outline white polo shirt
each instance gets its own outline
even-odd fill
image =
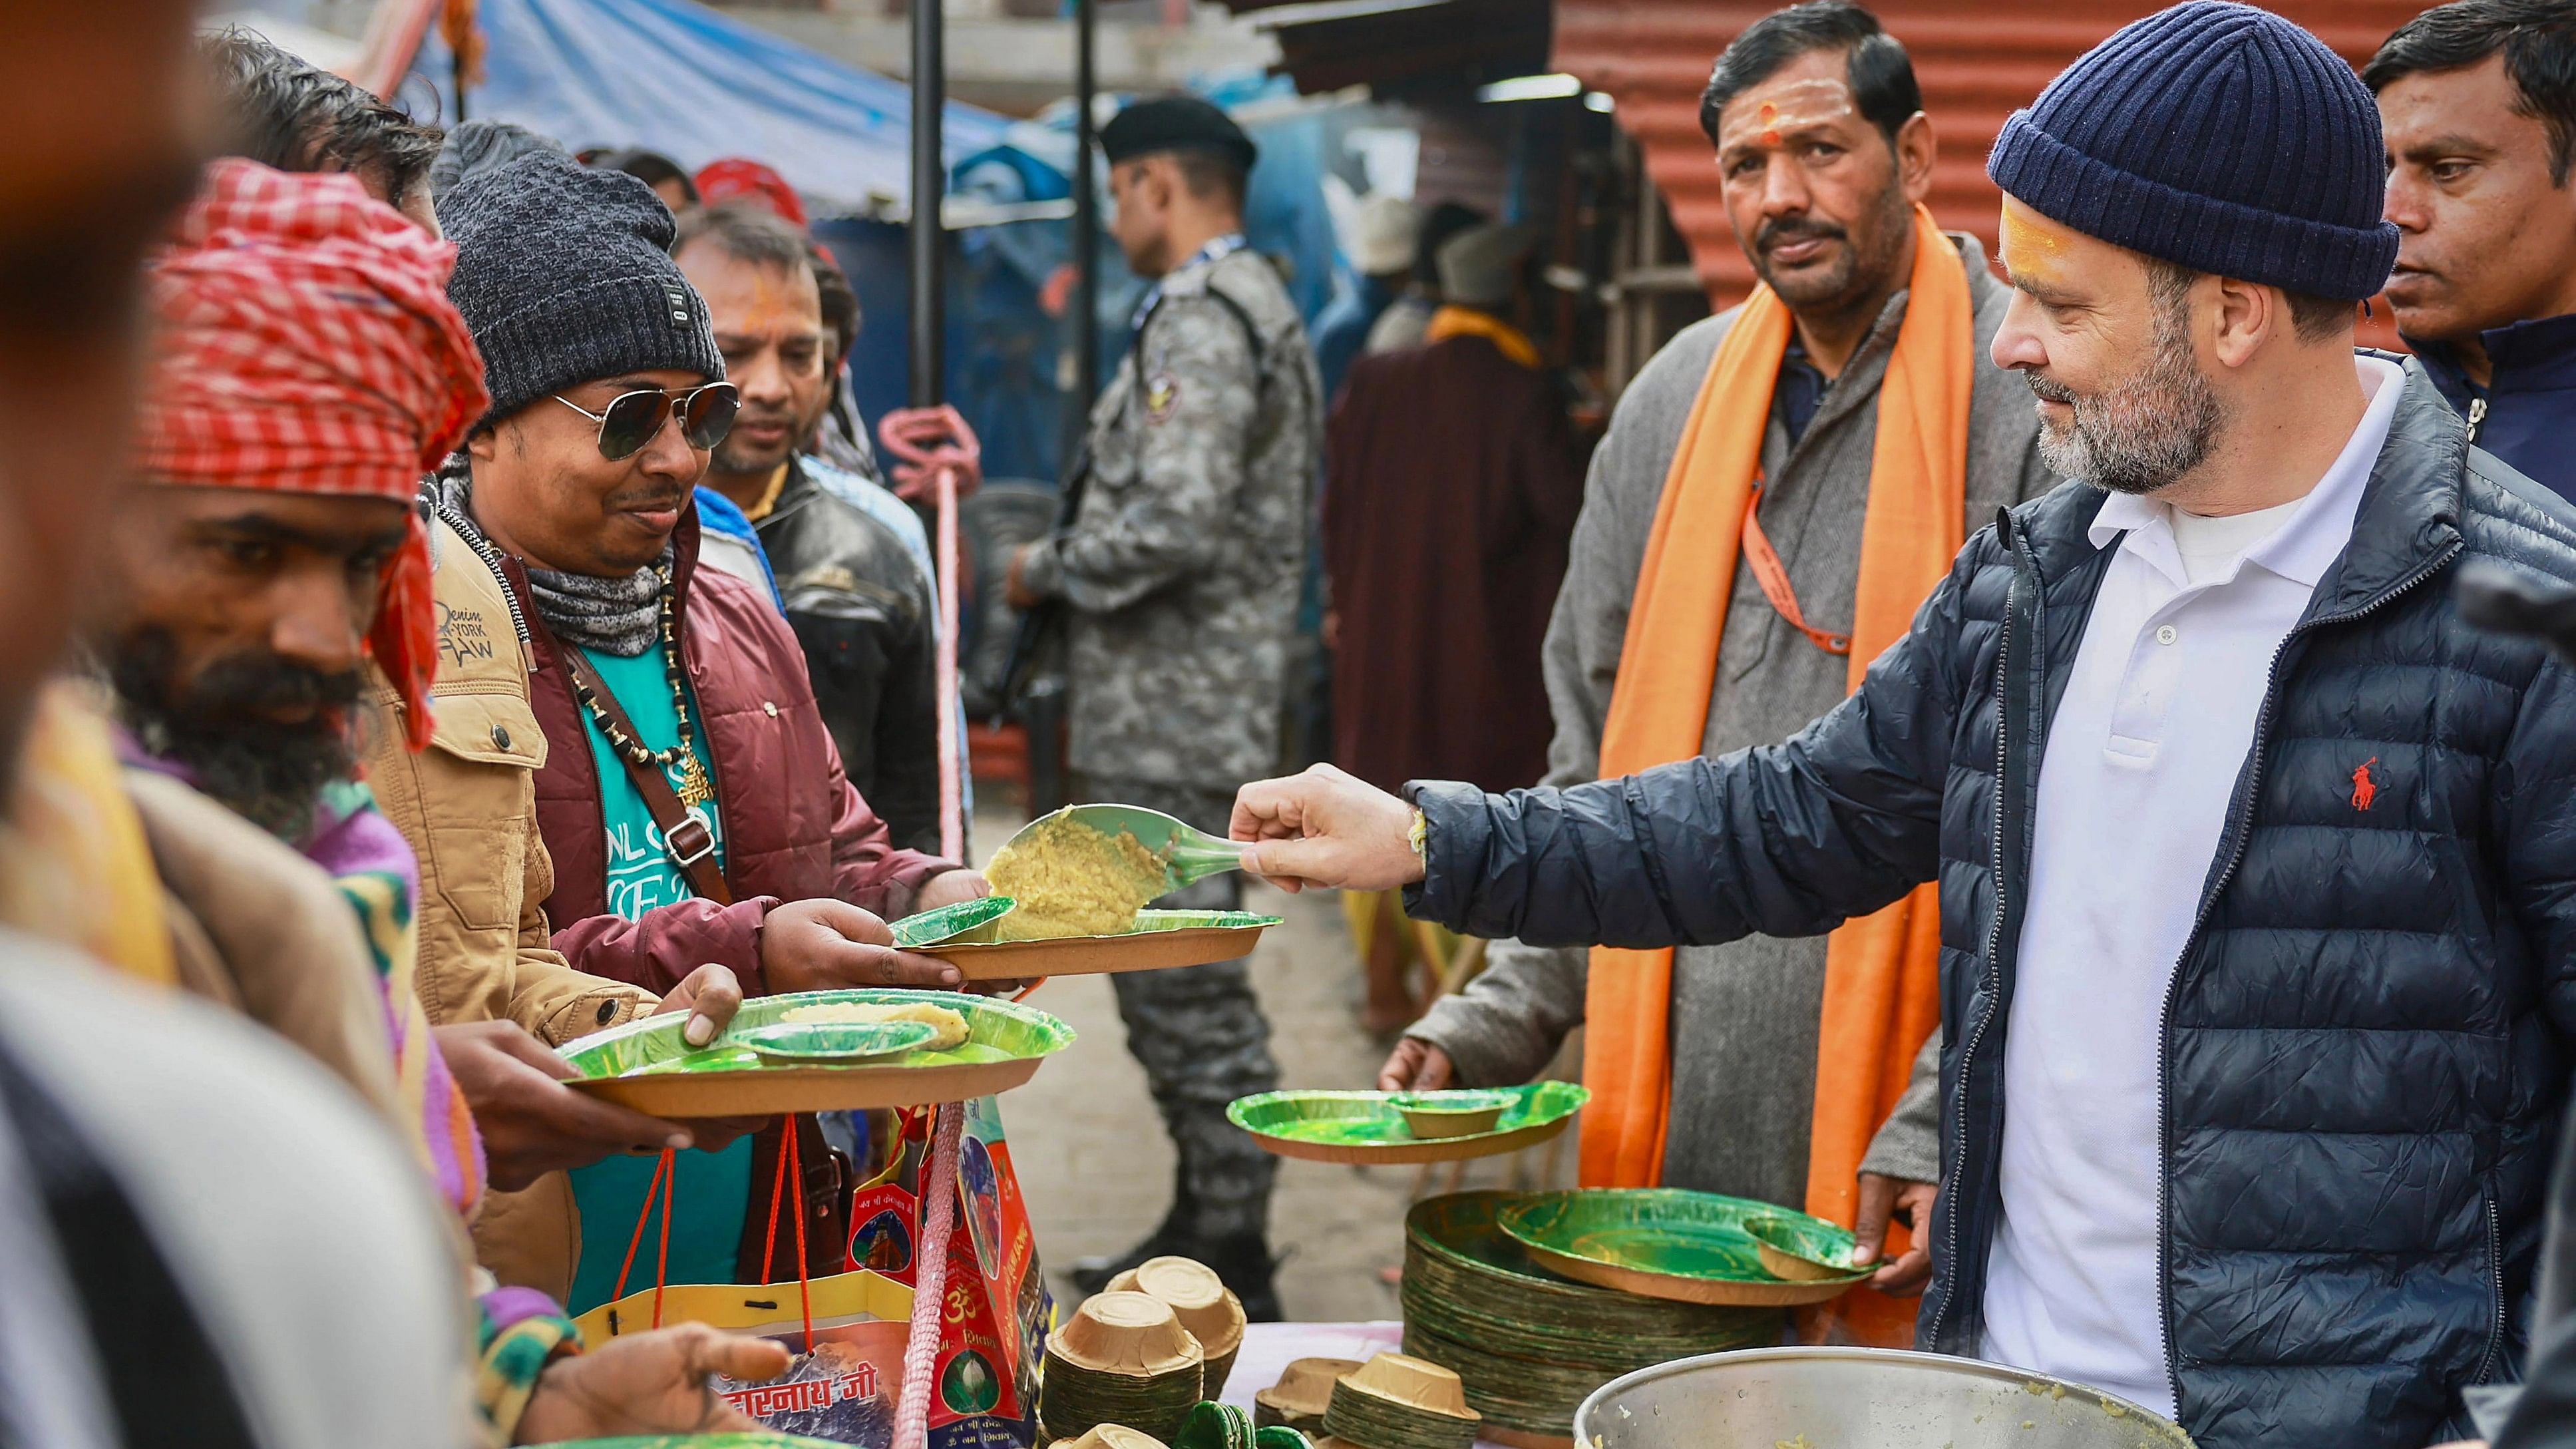
[[[2161,1159],[2159,1047],[2167,992],[2216,853],[2228,803],[2246,761],[2274,655],[2350,538],[2357,508],[2403,389],[2399,367],[2363,356],[2357,364],[2369,404],[2348,445],[2305,498],[2254,514],[2200,519],[2148,498],[2109,495],[2089,531],[2096,548],[2118,540],[2047,738],[2039,781],[2028,895],[2003,1064],[2006,1109],[2000,1160],[2001,1217],[1987,1269],[1984,1358],[2081,1382],[2172,1415],[2158,1271]]]

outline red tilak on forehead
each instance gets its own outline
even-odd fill
[[[1755,142],[1766,147],[1780,146],[1784,133],[1795,128],[1843,119],[1855,114],[1850,89],[1843,80],[1812,78],[1781,84],[1773,94],[1746,110],[1741,119],[1723,126],[1719,147]]]

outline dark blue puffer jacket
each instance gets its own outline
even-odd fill
[[[2282,649],[2161,1023],[2164,1154],[2160,1255],[2168,1362],[2183,1423],[2206,1449],[2400,1449],[2462,1430],[2460,1388],[2515,1373],[2576,999],[2576,686],[2537,644],[2472,629],[2451,603],[2450,570],[2477,555],[2576,583],[2576,511],[2467,443],[2460,420],[2412,365],[2390,437],[2375,466],[2348,545]],[[1429,826],[1429,877],[1409,897],[1412,914],[1486,936],[1641,947],[1819,933],[1937,877],[1943,906],[1944,1187],[1931,1236],[1937,1278],[1919,1319],[1923,1347],[1966,1355],[1978,1350],[1988,1250],[1996,1227],[2006,1025],[2016,959],[2041,750],[2109,556],[2086,539],[2103,493],[2071,484],[2013,510],[1970,540],[1950,575],[1853,698],[1787,743],[1572,789],[1493,796],[1451,784],[1415,787]],[[2374,756],[2371,809],[2355,806],[2354,769]]]

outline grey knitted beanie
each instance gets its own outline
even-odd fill
[[[437,204],[438,220],[459,252],[448,290],[484,358],[492,403],[482,423],[496,422],[549,395],[584,382],[635,372],[675,368],[719,381],[726,374],[704,302],[667,254],[676,229],[670,212],[645,183],[622,173],[587,169],[562,152],[541,150],[465,178]]]

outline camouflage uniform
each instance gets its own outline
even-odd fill
[[[1238,785],[1273,772],[1280,755],[1285,676],[1320,456],[1321,398],[1313,356],[1295,308],[1269,263],[1227,238],[1167,275],[1130,351],[1091,414],[1091,480],[1071,528],[1032,550],[1022,574],[1031,592],[1069,604],[1070,764],[1091,798],[1147,805],[1221,832]],[[1277,1073],[1245,961],[1114,977],[1130,1040],[1181,1155],[1183,1200],[1173,1225],[1204,1239],[1261,1231],[1274,1164],[1222,1116],[1231,1098],[1275,1087]],[[1231,909],[1240,883],[1231,876],[1183,892],[1174,905]]]

